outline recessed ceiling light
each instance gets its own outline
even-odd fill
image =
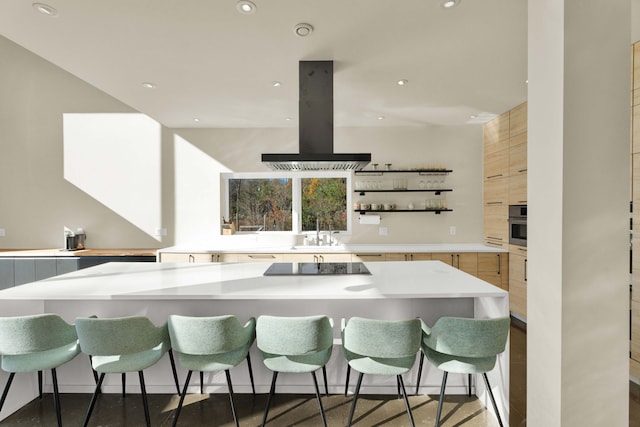
[[[200,119],[198,118],[193,118],[193,121],[196,123],[200,122]]]
[[[49,5],[42,3],[33,3],[32,6],[39,12],[48,16],[52,16],[53,17],[57,16],[57,10],[53,7]]]
[[[383,116],[378,116],[377,119],[379,120],[383,120],[386,118]]]
[[[305,37],[309,35],[313,32],[313,28],[314,29],[312,25],[307,23],[300,23],[296,25],[295,24],[294,31],[296,35],[301,37]]]
[[[287,117],[286,116],[285,121],[290,121],[293,119],[291,117]]]
[[[240,0],[236,5],[237,10],[242,13],[245,14],[251,14],[255,12],[257,8],[255,4],[253,2],[246,0]]]
[[[142,86],[147,89],[153,89],[157,87],[157,85],[153,83],[149,82],[145,82],[141,84],[143,85]]]
[[[399,86],[403,86],[408,84],[408,80],[404,79],[400,79],[402,80],[398,80],[397,83]]]
[[[442,2],[442,7],[446,9],[455,7],[455,6],[459,5],[459,4],[461,0],[444,0],[446,1]]]
[[[475,119],[479,116],[475,115],[470,115],[471,120],[472,119]]]
[[[281,86],[281,82],[277,81],[273,81],[272,84],[273,87],[279,87]]]

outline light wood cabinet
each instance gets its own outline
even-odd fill
[[[509,177],[501,178],[487,180],[484,181],[484,205],[492,205],[497,206],[504,205],[504,206],[508,205],[508,201]]]
[[[478,253],[478,277],[503,289],[508,291],[509,287],[509,257],[508,253]]]
[[[508,198],[508,205],[520,205],[527,204],[527,174],[523,173],[508,177],[509,182],[508,189],[509,189]]]
[[[237,253],[234,262],[282,262],[283,254],[265,253]]]
[[[487,180],[505,177],[509,175],[509,170],[510,166],[509,161],[510,150],[508,148],[493,153],[489,155],[484,156],[484,179]]]
[[[527,102],[521,104],[509,111],[509,137],[512,137],[521,133],[527,131]]]
[[[485,154],[490,155],[508,148],[509,130],[509,112],[506,112],[485,124],[483,128],[483,145]]]
[[[379,262],[386,261],[386,253],[355,253],[351,255],[351,262]]]
[[[386,253],[385,256],[386,261],[417,261],[432,260],[432,253]]]
[[[159,262],[191,263],[204,263],[219,262],[218,260],[219,254],[215,253],[195,253],[173,252],[159,252]]]
[[[507,249],[509,235],[508,214],[508,206],[506,205],[494,205],[484,206],[483,227],[485,244],[488,244],[492,246]]]
[[[526,249],[515,252],[510,252],[509,257],[509,287],[510,311],[525,320],[527,315],[527,262]]]
[[[301,253],[291,254],[287,253],[282,255],[282,262],[313,262],[317,263],[334,262],[351,262],[351,254],[347,253]]]
[[[631,317],[631,358],[637,361],[640,361],[640,302],[633,300],[631,303],[632,316]]]
[[[528,172],[527,171],[527,132],[523,132],[511,138],[510,137],[509,156],[509,177]]]
[[[441,261],[461,270],[473,275],[478,276],[478,258],[477,253],[458,253],[438,252],[436,253],[432,253],[432,259]]]

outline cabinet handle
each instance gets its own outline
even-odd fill
[[[485,238],[489,239],[502,241],[504,239],[500,237],[488,236]]]
[[[455,267],[459,269],[460,267],[460,255],[458,254],[456,254],[457,262],[457,266]]]
[[[320,262],[324,263],[324,257],[321,255],[319,256]]]
[[[491,245],[502,247],[502,243],[498,242],[487,241],[486,244]]]
[[[319,261],[318,257],[319,256],[315,255],[313,257],[315,263],[318,263]]]
[[[381,254],[356,254],[357,257],[380,257],[383,255]]]
[[[501,254],[497,254],[498,263],[497,268],[497,274],[500,275],[501,275]]]
[[[496,174],[498,175],[487,176],[487,179],[495,178],[500,177],[504,176],[502,175],[504,174]]]
[[[521,169],[516,172],[520,173],[525,172],[527,171],[526,167],[525,169]]]
[[[218,256],[220,255],[215,254],[211,254],[211,262],[217,262],[218,260]]]
[[[527,259],[525,259],[524,262],[524,280],[526,283],[527,279]]]
[[[413,261],[413,254],[409,254],[410,260],[411,261]]]
[[[485,204],[490,205],[501,205],[504,203],[501,201],[496,201],[494,202],[488,202]]]
[[[189,254],[188,258],[188,262],[191,263],[195,262],[195,257],[191,254]]]
[[[256,259],[272,259],[276,256],[268,254],[270,255],[248,255],[249,258]]]

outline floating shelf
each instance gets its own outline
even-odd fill
[[[353,211],[361,214],[372,213],[384,213],[405,212],[432,212],[436,214],[440,214],[442,212],[449,212],[453,209],[394,209],[392,210],[355,210]]]
[[[452,189],[413,189],[401,190],[397,189],[395,190],[354,190],[355,193],[359,193],[359,195],[363,196],[367,193],[383,193],[404,192],[433,192],[437,195],[439,195],[443,192],[452,192]]]
[[[416,173],[420,175],[442,175],[447,174],[452,172],[452,170],[444,169],[412,169],[408,170],[363,170],[353,172],[357,175],[374,176],[381,176],[385,174],[396,173]]]

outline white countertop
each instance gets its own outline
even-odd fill
[[[365,263],[372,275],[277,276],[263,276],[264,272],[272,263],[227,263],[185,264],[163,263],[109,263],[0,291],[0,300],[168,300],[208,300],[278,299],[283,300],[306,299],[375,299],[398,298],[452,298],[507,297],[507,292],[484,281],[438,261],[416,261],[412,262],[395,262]]]
[[[507,250],[488,246],[478,243],[443,243],[439,244],[347,244],[335,246],[322,245],[318,246],[313,245],[307,246],[277,246],[225,245],[201,247],[187,246],[176,246],[159,249],[158,252],[199,253],[324,253],[328,252],[343,253],[422,253],[445,252],[507,252]]]

